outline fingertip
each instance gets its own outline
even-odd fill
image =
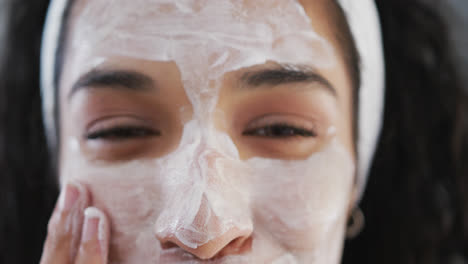
[[[92,246],[89,246],[97,243],[98,248],[97,252],[100,256],[102,260],[102,263],[107,263],[108,250],[109,240],[109,232],[110,232],[108,220],[104,212],[97,208],[93,207],[88,207],[84,212],[85,217],[85,221],[82,236],[82,246],[86,246],[88,243],[88,248],[92,248]],[[93,253],[86,249],[87,253],[92,255]]]
[[[88,206],[90,199],[90,197],[88,189],[85,184],[82,183],[78,181],[72,180],[68,182],[67,185],[72,186],[78,190],[79,194],[80,205],[85,207],[83,208],[81,208],[81,210],[85,210],[83,209]]]
[[[86,220],[90,220],[97,219],[99,223],[98,229],[97,232],[97,239],[100,241],[107,240],[108,236],[108,223],[107,218],[103,211],[95,207],[87,207],[84,212],[85,218]]]
[[[89,200],[89,194],[86,187],[81,183],[77,181],[67,181],[61,189],[60,195],[58,199],[56,207],[54,211],[64,212],[68,212],[72,211],[76,209],[81,211],[88,206]]]

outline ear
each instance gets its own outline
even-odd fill
[[[352,185],[352,189],[350,193],[348,206],[347,213],[348,218],[352,216],[353,212],[358,206],[360,194],[359,195],[360,190],[357,185],[357,178],[358,176],[357,171],[355,171],[354,176],[354,184]]]
[[[358,202],[359,204],[360,190],[355,182],[352,188],[349,201],[347,214],[346,239],[352,239],[359,235],[364,227],[365,223],[365,217],[362,211],[359,207]]]

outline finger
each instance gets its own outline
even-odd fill
[[[83,218],[82,213],[84,209],[88,204],[88,196],[85,188],[81,185],[77,183],[68,183],[63,189],[48,225],[48,234],[45,242],[40,264],[63,264],[72,263],[81,234],[81,227]]]
[[[85,220],[82,232],[81,242],[77,257],[75,264],[107,264],[109,239],[109,226],[108,221],[103,212],[96,208],[92,207],[88,207],[85,211]]]

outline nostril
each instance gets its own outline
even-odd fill
[[[161,239],[159,236],[160,244],[162,250],[168,250],[176,248],[179,248],[195,257],[195,258],[203,260],[213,260],[232,255],[242,255],[251,251],[252,247],[253,239],[250,231],[246,232],[241,232],[236,229],[234,229],[212,240],[207,243],[194,248],[189,247],[174,237]]]
[[[175,248],[179,247],[178,245],[172,242],[168,241],[166,242],[161,243],[161,248],[165,250],[173,248]]]
[[[253,240],[251,236],[247,236],[249,237],[240,237],[233,240],[227,245],[217,254],[216,254],[214,258],[221,258],[225,256],[232,255],[239,255],[244,254],[250,251],[252,247],[252,240]]]

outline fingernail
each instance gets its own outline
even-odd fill
[[[65,186],[65,190],[62,194],[60,202],[60,207],[62,211],[70,211],[78,199],[80,195],[80,192],[79,187],[74,184],[70,183],[69,183]]]
[[[91,240],[101,240],[99,234],[103,232],[99,229],[101,228],[100,223],[102,217],[100,211],[99,212],[96,208],[90,207],[85,210],[84,215],[85,213],[85,220],[82,237],[83,242],[87,242]]]

